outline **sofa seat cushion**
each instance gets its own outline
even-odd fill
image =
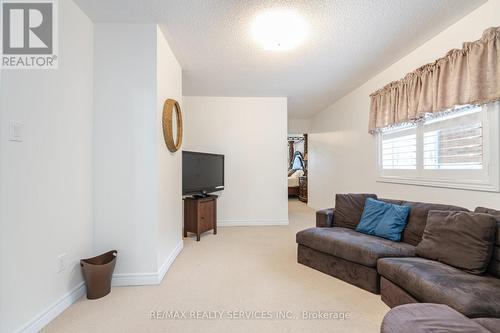
[[[408,244],[395,242],[378,237],[360,233],[348,228],[332,227],[334,228],[312,228],[301,231],[296,234],[297,243],[327,254],[370,267],[376,267],[378,258],[391,257],[406,257],[415,255],[415,247]]]
[[[500,318],[476,318],[472,320],[477,323],[491,331],[493,333],[500,333]]]
[[[381,327],[381,333],[421,333],[436,332],[459,333],[491,333],[488,329],[447,306],[440,304],[433,304],[421,303],[419,304],[412,304],[402,305],[394,308],[385,315]]]
[[[471,274],[439,262],[423,258],[413,257],[415,258],[387,258],[379,260],[377,267],[380,275],[402,288],[420,302],[446,304],[470,318],[483,317],[500,317],[500,279],[488,275],[482,276]]]

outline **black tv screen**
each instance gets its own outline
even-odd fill
[[[183,172],[182,177],[183,195],[204,194],[219,191],[224,189],[224,155],[186,151],[182,151],[182,168]]]

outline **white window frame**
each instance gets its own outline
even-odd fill
[[[382,133],[377,134],[377,158],[378,182],[406,184],[424,186],[462,189],[493,192],[500,192],[500,170],[499,166],[500,152],[500,102],[495,102],[483,106],[482,118],[483,116],[483,168],[480,170],[457,170],[447,169],[431,170],[423,168],[423,138],[424,126],[420,124],[417,127],[417,168],[409,170],[387,169],[382,169]]]

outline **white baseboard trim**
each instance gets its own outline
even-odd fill
[[[288,225],[289,223],[288,219],[268,219],[270,220],[263,219],[261,220],[258,219],[254,220],[221,220],[217,221],[217,226],[224,227],[247,226],[275,226]]]
[[[181,252],[183,248],[183,240],[181,240],[174,249],[169,255],[164,262],[160,268],[158,272],[158,283],[159,285],[162,281],[167,272],[175,260],[176,258]]]
[[[112,282],[112,286],[123,286],[146,285],[155,285],[160,284],[164,277],[166,273],[172,264],[183,248],[183,241],[181,240],[176,246],[166,259],[157,272],[145,273],[113,274]]]
[[[42,329],[60,314],[70,306],[74,303],[86,293],[84,282],[81,282],[72,290],[63,296],[19,329],[15,332],[29,333],[33,333],[38,332]]]
[[[39,331],[80,298],[85,295],[86,291],[84,282],[81,282],[72,290],[63,296],[15,332],[22,333],[34,333]],[[176,258],[183,248],[183,241],[181,240],[166,259],[158,271],[154,273],[134,274],[113,274],[112,286],[146,285],[160,284],[166,273]]]

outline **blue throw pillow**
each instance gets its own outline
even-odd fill
[[[398,242],[401,240],[401,235],[406,225],[410,211],[410,207],[397,205],[384,202],[370,198],[365,201],[365,205],[361,219],[356,229],[356,231],[367,234],[381,237]]]
[[[356,231],[367,234],[373,235],[375,228],[379,222],[382,218],[387,208],[385,203],[381,201],[371,198],[366,198],[364,209],[359,223],[357,227],[356,226]]]

